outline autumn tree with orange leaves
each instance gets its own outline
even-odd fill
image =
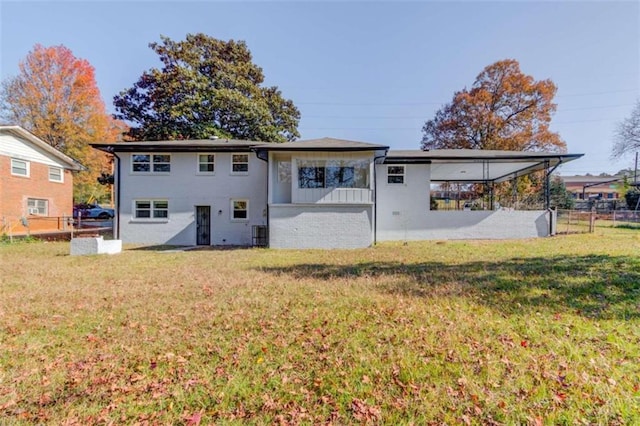
[[[11,124],[17,124],[28,130],[54,147],[83,164],[88,169],[74,176],[74,200],[85,201],[92,197],[99,199],[106,196],[106,187],[96,181],[102,172],[110,172],[110,158],[105,154],[90,147],[88,143],[101,141],[110,142],[118,141],[126,128],[122,123],[115,120],[108,114],[96,83],[94,69],[88,61],[74,56],[70,49],[64,46],[44,47],[38,44],[33,49],[19,65],[19,75],[3,81],[0,95],[3,118]]]
[[[552,116],[556,109],[556,105],[553,101],[556,91],[556,85],[549,79],[537,81],[531,76],[522,73],[518,61],[508,58],[488,66],[479,74],[470,89],[464,89],[455,93],[452,101],[437,112],[434,118],[426,122],[423,129],[422,149],[474,149],[497,150],[565,152],[566,146],[558,134],[548,129]]]

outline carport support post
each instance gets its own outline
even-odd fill
[[[511,207],[515,210],[517,210],[517,195],[518,197],[517,188],[517,184],[518,176],[514,174],[514,178],[512,180],[512,205]]]
[[[489,184],[490,206],[489,207],[490,210],[494,210],[494,183],[492,180]]]
[[[550,176],[552,171],[549,170],[549,160],[545,161],[545,171],[544,188],[545,210],[548,210],[550,207]]]

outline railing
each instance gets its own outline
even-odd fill
[[[54,216],[50,217],[38,216],[17,217],[13,216],[5,216],[0,219],[0,236],[5,236],[11,238],[14,236],[37,235],[61,233],[68,233],[72,236],[74,232],[78,232],[82,230],[100,228],[105,228],[105,222],[94,220],[87,220],[75,219],[70,216]],[[111,227],[112,222],[108,221],[107,227]]]
[[[13,235],[19,235],[41,232],[64,231],[73,229],[74,225],[74,219],[70,216],[46,217],[39,216],[19,217],[12,217],[3,217],[1,225],[0,234]]]

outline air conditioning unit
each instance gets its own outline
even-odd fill
[[[33,215],[37,215],[39,213],[38,208],[28,208],[28,214]]]

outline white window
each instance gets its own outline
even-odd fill
[[[402,165],[388,165],[387,168],[387,180],[389,184],[404,184],[405,171],[405,167]]]
[[[132,171],[135,173],[169,173],[171,166],[171,154],[132,154],[131,158],[132,162]]]
[[[249,154],[232,154],[232,170],[231,168],[232,173],[240,174],[244,174],[248,173],[249,169]]]
[[[281,183],[291,183],[291,161],[280,161],[276,164],[278,164],[278,182]]]
[[[11,174],[18,176],[29,177],[30,171],[30,164],[28,161],[15,159],[11,159]]]
[[[48,216],[48,200],[44,199],[37,199],[27,198],[27,209],[29,215],[33,215]]]
[[[249,200],[232,200],[232,220],[248,220],[248,210]]]
[[[62,183],[63,181],[64,173],[63,175],[63,170],[62,168],[50,166],[49,169],[49,181]]]
[[[198,154],[198,173],[203,174],[213,174],[215,171],[215,154]]]
[[[134,218],[139,219],[168,219],[168,200],[134,200]]]

